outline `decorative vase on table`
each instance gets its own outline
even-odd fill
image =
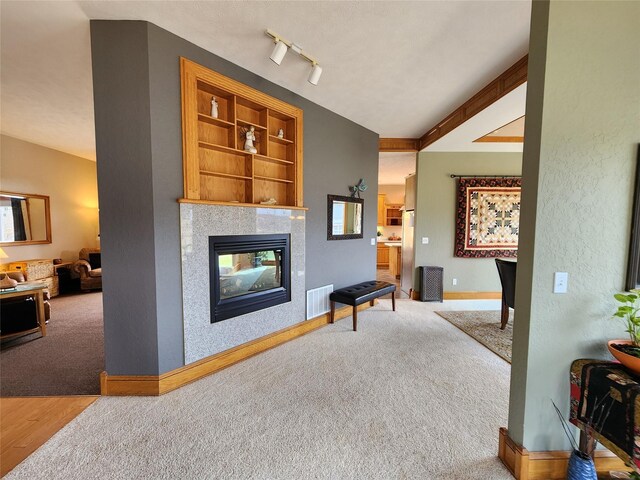
[[[594,463],[592,457],[585,456],[576,450],[574,450],[570,457],[567,472],[567,480],[597,480],[597,475]]]

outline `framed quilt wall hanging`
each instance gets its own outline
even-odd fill
[[[517,257],[519,230],[521,193],[521,178],[495,178],[458,178],[457,190],[456,230],[454,252],[455,257],[471,258]]]

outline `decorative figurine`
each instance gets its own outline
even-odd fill
[[[277,136],[278,138],[283,139],[284,137],[284,132],[282,128],[281,127],[278,131]]]
[[[354,198],[361,198],[360,196],[360,192],[364,192],[367,188],[367,186],[364,180],[365,179],[360,179],[358,183],[354,186],[350,186],[349,189],[351,192],[351,197]]]
[[[211,105],[211,116],[214,118],[218,118],[218,103],[215,98],[215,96],[212,96]]]
[[[250,153],[255,154],[257,153],[257,149],[254,147],[254,143],[252,142],[256,141],[255,128],[256,127],[252,126],[246,131],[245,137],[245,141],[244,150]]]

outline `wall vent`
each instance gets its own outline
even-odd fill
[[[333,284],[306,291],[307,292],[306,309],[306,319],[308,320],[324,314],[330,311],[330,305],[329,296],[333,291]]]

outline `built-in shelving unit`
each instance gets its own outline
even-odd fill
[[[275,200],[275,206],[303,208],[302,181],[302,142],[303,120],[302,110],[217,73],[181,57],[183,149],[184,183],[184,201],[210,202],[214,204],[255,205]],[[253,142],[258,153],[252,153],[244,150],[246,133],[253,126],[257,140]],[[211,117],[211,101],[214,96],[218,104],[218,118]],[[282,139],[277,135],[281,129],[283,133]]]

